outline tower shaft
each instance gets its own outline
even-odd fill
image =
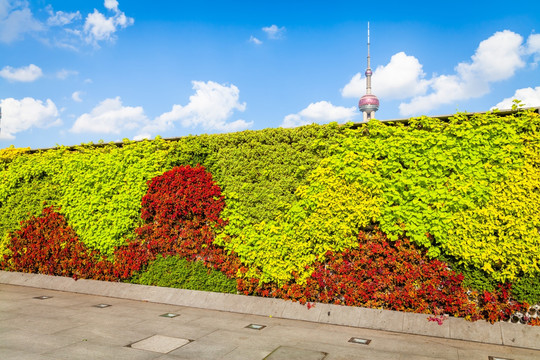
[[[373,118],[375,111],[377,111],[379,107],[379,101],[377,97],[372,94],[371,82],[372,72],[370,65],[370,34],[369,23],[368,21],[367,38],[367,68],[365,72],[366,80],[366,95],[362,96],[359,102],[359,108],[363,113],[363,120],[366,121],[370,120]]]

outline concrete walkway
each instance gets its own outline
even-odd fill
[[[90,359],[170,359],[300,359],[349,359],[392,360],[401,359],[416,360],[455,359],[488,360],[491,355],[493,359],[540,360],[540,351],[522,348],[391,332],[286,319],[147,302],[13,285],[0,284],[0,358],[13,360]],[[363,344],[361,339],[368,340],[370,344]],[[357,343],[351,342],[351,338],[358,338]]]

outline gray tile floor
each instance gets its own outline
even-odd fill
[[[489,356],[517,360],[540,360],[540,351],[470,342],[349,327],[322,324],[152,303],[0,284],[0,359],[25,359],[40,360],[63,359],[75,360],[80,359],[158,359],[162,360],[195,359],[270,359],[323,359],[328,360],[347,359],[394,360],[398,359],[419,360],[452,359],[488,360]],[[351,336],[371,340],[369,345],[350,343]],[[265,325],[261,330],[246,328],[251,324]],[[160,315],[172,313],[180,315],[169,319]],[[38,296],[52,296],[44,300],[33,299]],[[99,308],[98,304],[107,304],[112,306]]]

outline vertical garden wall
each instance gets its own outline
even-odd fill
[[[522,110],[503,116],[494,112],[474,115],[457,114],[446,121],[424,117],[409,120],[406,124],[373,121],[359,126],[314,125],[291,129],[270,129],[229,134],[193,136],[177,139],[61,147],[44,151],[9,148],[0,150],[0,234],[3,269],[149,283],[168,274],[175,286],[281,297],[305,301],[319,301],[423,312],[446,312],[465,317],[494,319],[508,317],[511,312],[540,301],[540,116],[534,111]],[[42,254],[33,258],[54,259],[34,267],[24,261],[33,251]],[[75,262],[63,261],[62,256],[80,259]],[[374,268],[373,259],[387,267]]]

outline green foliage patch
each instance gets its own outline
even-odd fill
[[[207,269],[201,261],[191,262],[178,256],[158,256],[155,260],[150,263],[145,271],[136,273],[130,281],[132,283],[184,289],[230,293],[236,293],[236,280],[228,278],[219,271]]]

